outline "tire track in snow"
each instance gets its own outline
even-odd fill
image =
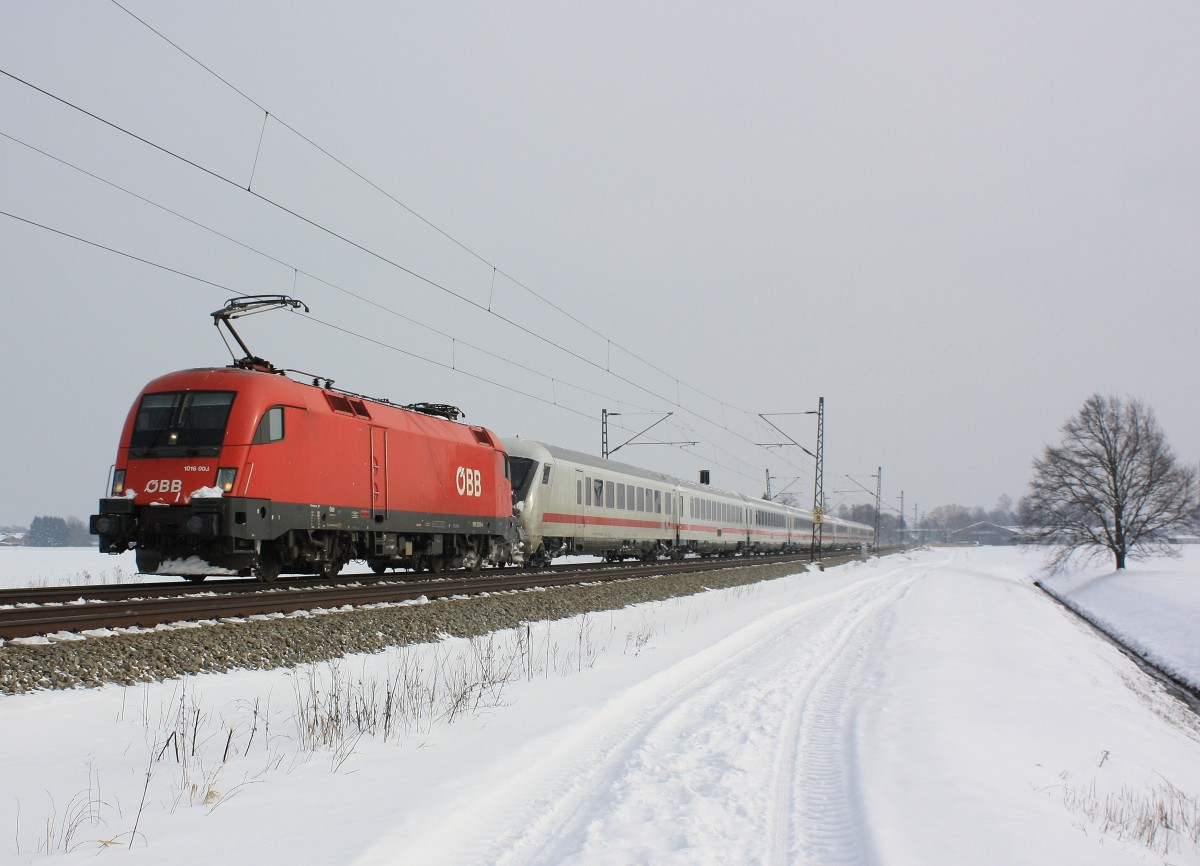
[[[775,777],[775,797],[772,824],[773,849],[768,853],[768,864],[803,862],[823,866],[872,863],[869,833],[862,819],[855,778],[854,706],[856,696],[863,690],[861,671],[876,648],[880,630],[889,616],[890,608],[922,574],[915,574],[886,587],[886,591],[860,597],[858,603],[839,620],[841,626],[818,667],[809,673],[805,687],[796,697],[781,744]]]
[[[584,861],[604,847],[604,862],[623,862],[612,846],[623,841],[636,862],[665,862],[675,856],[685,863],[689,837],[706,832],[744,848],[729,855],[774,864],[792,863],[802,855],[816,863],[861,862],[862,848],[844,763],[852,749],[844,723],[845,700],[874,632],[878,615],[915,577],[898,584],[895,570],[825,597],[780,612],[775,622],[749,640],[736,634],[700,656],[702,673],[678,677],[678,670],[665,672],[678,680],[664,690],[651,681],[638,689],[639,710],[631,715],[625,699],[615,709],[622,720],[594,719],[604,732],[584,761],[567,760],[565,773],[542,781],[537,814],[526,817],[525,831],[492,853],[497,866],[547,866]],[[740,767],[766,751],[775,768],[755,775],[774,777],[770,789],[736,790]],[[735,726],[753,718],[752,743],[737,739]],[[654,839],[628,835],[629,827],[653,827]],[[800,656],[779,650],[784,642],[800,649]],[[712,793],[722,793],[714,808]],[[658,847],[650,857],[645,846]],[[677,755],[688,756],[680,767]]]
[[[822,630],[814,662],[797,686],[782,727],[775,757],[769,815],[769,846],[762,859],[769,866],[782,866],[803,860],[817,864],[862,864],[869,861],[864,852],[866,831],[853,796],[853,759],[852,698],[857,689],[858,676],[880,624],[881,615],[919,576],[907,577],[903,583],[892,583],[899,570],[879,577],[869,593],[863,593]]]

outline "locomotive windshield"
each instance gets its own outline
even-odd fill
[[[131,453],[138,457],[218,456],[235,393],[219,391],[184,391],[148,394],[144,396],[138,408],[130,443]]]

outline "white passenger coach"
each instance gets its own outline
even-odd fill
[[[609,559],[670,557],[678,559],[689,553],[707,556],[810,550],[813,524],[811,512],[668,476],[663,474],[526,439],[503,439],[510,458],[514,501],[523,536],[524,561],[539,565],[565,554],[591,554]],[[825,516],[822,527],[822,550],[865,547],[873,545],[873,529],[864,525]]]

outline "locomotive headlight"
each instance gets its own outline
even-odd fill
[[[111,533],[114,527],[114,521],[110,518],[102,515],[94,518],[93,523],[93,529],[95,534],[100,535],[106,535]]]
[[[126,469],[114,470],[111,493],[111,497],[120,497],[124,496],[125,490],[125,483]]]
[[[237,468],[219,468],[216,478],[216,486],[222,490],[226,494],[231,493],[235,484],[237,472]]]

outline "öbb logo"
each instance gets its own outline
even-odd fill
[[[459,466],[456,472],[456,488],[459,496],[482,497],[481,473],[479,470],[475,470]]]
[[[146,482],[145,493],[180,493],[182,488],[182,481],[179,479],[172,480],[168,479],[152,480]]]

